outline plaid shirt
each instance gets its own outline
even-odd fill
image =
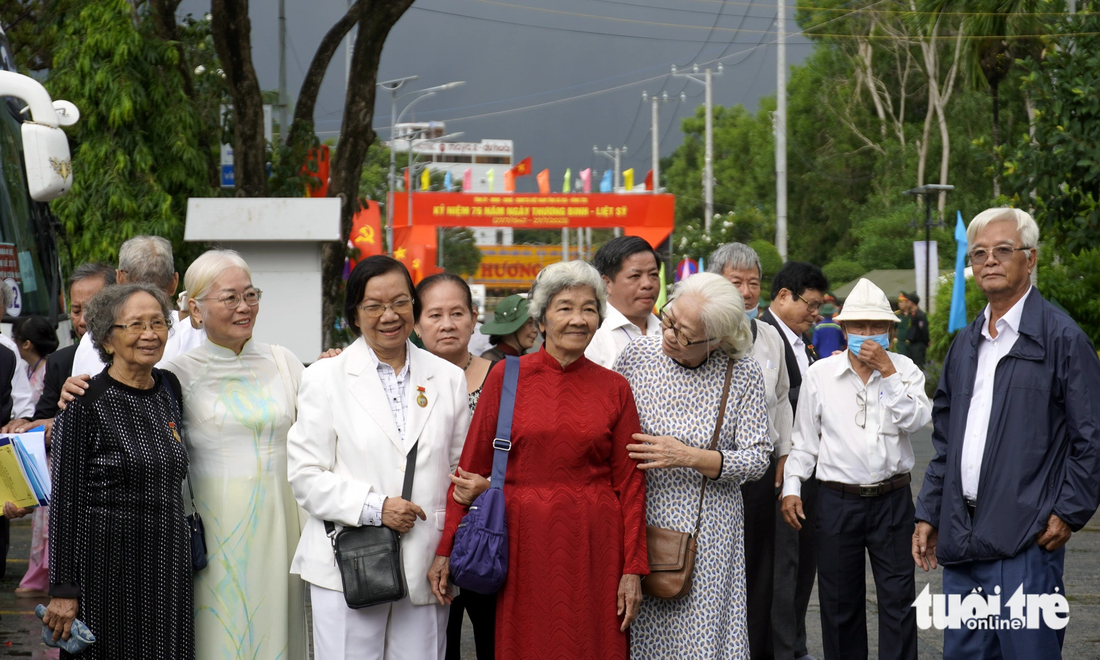
[[[367,350],[372,359],[376,360],[376,369],[387,398],[390,410],[399,432],[400,438],[404,441],[407,427],[408,409],[409,366],[411,361],[408,356],[411,346],[407,344],[405,364],[398,373],[391,366],[379,360],[374,351],[367,345]],[[366,498],[360,520],[361,525],[382,525],[382,509],[386,496],[379,492],[372,490]]]

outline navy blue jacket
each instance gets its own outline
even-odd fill
[[[995,368],[993,405],[979,478],[978,500],[973,520],[968,515],[962,493],[960,463],[968,413],[974,387],[981,328],[987,321],[984,313],[960,332],[949,349],[933,403],[933,443],[936,454],[928,467],[916,507],[916,519],[928,522],[938,529],[937,559],[944,564],[1011,558],[1032,543],[1053,512],[1076,532],[1088,522],[1100,503],[1100,361],[1089,339],[1070,318],[1032,290],[1025,302],[1016,343]]]

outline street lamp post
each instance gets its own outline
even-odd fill
[[[705,148],[703,182],[704,192],[704,229],[709,234],[713,213],[713,139],[712,110],[713,106],[712,97],[712,76],[723,74],[723,65],[719,62],[715,71],[708,67],[702,72],[703,78],[699,79],[700,72],[698,64],[693,65],[691,72],[678,72],[674,65],[671,70],[671,75],[683,77],[704,85],[705,89]]]
[[[388,192],[392,195],[396,188],[395,167],[395,158],[396,126],[412,106],[422,99],[433,96],[436,92],[454,88],[463,85],[465,81],[456,81],[407,93],[398,98],[397,93],[406,83],[417,80],[419,76],[409,76],[402,78],[378,83],[379,86],[391,93],[390,159],[388,178]],[[393,219],[392,204],[387,203],[387,223],[386,232],[389,254],[393,256]],[[400,114],[397,113],[397,102],[401,99],[416,95],[414,99],[407,104]]]
[[[925,230],[925,308],[931,314],[932,305],[930,283],[931,277],[931,265],[930,232],[933,225],[931,200],[942,192],[953,191],[954,185],[928,184],[910,190],[904,191],[903,194],[919,196],[923,199],[926,213]]]

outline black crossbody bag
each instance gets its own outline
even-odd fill
[[[344,527],[338,533],[332,521],[324,521],[326,533],[331,541],[335,558],[339,570],[345,600],[349,608],[358,609],[401,600],[407,596],[408,590],[403,568],[401,548],[401,534],[388,527],[367,525],[356,527]],[[413,481],[418,447],[417,442],[408,453],[401,498],[411,502]]]

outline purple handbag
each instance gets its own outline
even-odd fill
[[[490,488],[481,494],[473,503],[457,529],[450,559],[450,572],[454,583],[461,588],[482,594],[493,594],[502,587],[507,576],[508,564],[508,537],[503,490],[509,453],[511,449],[511,431],[520,362],[518,357],[508,356],[506,360],[495,439],[493,440],[494,456]]]

